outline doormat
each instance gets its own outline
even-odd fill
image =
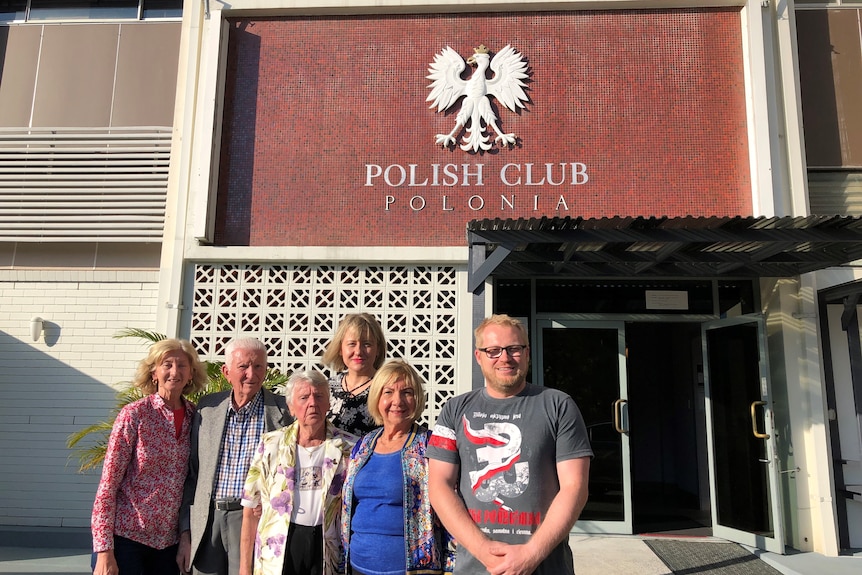
[[[666,565],[676,575],[782,575],[778,571],[736,543],[683,541],[670,539],[652,539],[643,541]]]

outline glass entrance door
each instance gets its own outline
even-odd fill
[[[573,531],[578,532],[632,534],[632,515],[625,358],[625,328],[622,322],[538,320],[535,341],[540,351],[532,357],[537,357],[533,382],[566,392],[574,398],[584,418],[595,455],[591,463],[588,501]]]
[[[779,553],[784,552],[776,451],[762,317],[741,317],[707,323],[703,327],[707,434],[712,501],[713,532],[715,536]]]

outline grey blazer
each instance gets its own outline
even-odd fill
[[[228,408],[231,400],[231,390],[205,395],[198,403],[191,429],[189,468],[184,487],[183,499],[180,511],[179,526],[180,532],[190,529],[191,543],[191,558],[194,563],[198,548],[206,530],[212,520],[211,505],[215,484],[218,461]],[[264,398],[264,432],[272,431],[290,424],[293,419],[289,414],[284,397],[263,389]]]

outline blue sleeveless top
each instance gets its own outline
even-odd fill
[[[406,569],[405,556],[403,495],[403,482],[400,450],[389,454],[373,453],[367,463],[357,474],[354,485],[355,506],[351,526],[352,533],[350,541],[350,563],[356,569],[368,575],[403,575]]]

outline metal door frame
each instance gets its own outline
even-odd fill
[[[762,315],[744,315],[741,316],[704,322],[701,326],[703,353],[707,430],[707,441],[711,498],[712,529],[714,536],[777,553],[784,554],[784,540],[779,472],[779,462],[775,442],[775,428],[765,331],[765,321]],[[763,402],[765,431],[768,436],[765,440],[767,461],[762,461],[767,467],[770,512],[773,524],[773,538],[721,525],[718,522],[718,492],[716,485],[713,422],[710,373],[707,345],[707,331],[719,329],[742,324],[754,324],[757,329],[761,398]]]
[[[578,520],[571,532],[580,533],[633,534],[633,511],[630,445],[628,433],[627,388],[625,329],[625,321],[579,320],[556,318],[537,318],[534,323],[534,334],[537,351],[543,350],[543,330],[548,328],[555,329],[616,329],[618,336],[619,383],[618,403],[619,426],[627,432],[621,434],[621,445],[623,492],[623,521],[613,521]],[[540,385],[544,385],[543,375],[544,371],[544,353],[536,353],[532,368],[533,381]],[[610,410],[614,406],[608,406]]]

